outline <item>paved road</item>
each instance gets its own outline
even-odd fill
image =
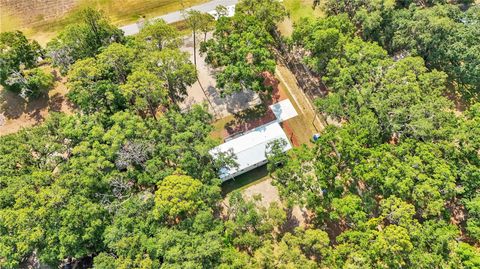
[[[185,11],[192,10],[197,10],[203,12],[209,12],[214,10],[218,5],[222,5],[228,7],[236,5],[239,0],[212,0],[212,1],[185,9]],[[184,20],[183,11],[177,11],[175,12],[169,13],[165,15],[153,18],[154,19],[163,19],[168,23],[172,23]],[[137,34],[140,30],[139,23],[136,23],[120,27],[120,29],[123,30],[126,36]],[[229,13],[232,12],[230,7]]]

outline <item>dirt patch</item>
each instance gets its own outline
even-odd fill
[[[242,190],[243,197],[247,200],[253,200],[254,196],[261,195],[262,199],[256,203],[260,207],[264,207],[268,208],[271,203],[275,202],[279,204],[279,205],[283,205],[277,188],[272,185],[272,178],[268,178],[260,181],[253,185],[249,186]],[[309,222],[311,216],[305,208],[300,208],[299,206],[295,206],[289,209],[285,208],[287,212],[287,220],[283,225],[282,230],[287,231],[293,231],[295,227],[305,227]],[[228,195],[222,203],[224,207],[228,205]],[[227,212],[224,209],[223,212]]]
[[[187,109],[194,104],[207,103],[209,106],[209,110],[217,120],[242,111],[255,106],[261,104],[261,100],[257,93],[249,90],[238,92],[225,96],[221,96],[220,90],[217,88],[216,83],[215,74],[217,71],[209,66],[205,61],[205,55],[200,55],[199,50],[200,44],[203,39],[203,35],[201,39],[197,37],[197,44],[196,61],[198,81],[187,89],[187,97],[184,102],[179,106],[183,109]],[[193,36],[188,36],[183,39],[183,43],[181,50],[188,53],[190,56],[190,61],[194,63]],[[211,33],[207,33],[206,41],[212,37]]]
[[[455,114],[459,115],[467,109],[468,105],[466,102],[465,98],[459,92],[455,90],[454,86],[450,85],[449,84],[448,89],[445,93],[446,97],[453,102],[455,109]]]
[[[272,202],[276,202],[280,204],[281,202],[280,198],[279,193],[276,187],[272,185],[272,180],[273,179],[269,178],[268,179],[260,182],[245,189],[242,193],[244,197],[244,198],[248,200],[253,199],[254,196],[259,194],[262,196],[262,200],[260,201],[260,205],[264,207],[268,207]]]
[[[15,93],[0,88],[0,136],[17,132],[23,128],[29,127],[43,122],[50,112],[63,112],[69,114],[71,114],[73,110],[72,105],[67,101],[65,96],[68,90],[65,85],[66,79],[62,77],[57,76],[57,80],[53,89],[48,94],[31,101],[27,102]],[[55,75],[57,74],[53,71],[52,71]]]

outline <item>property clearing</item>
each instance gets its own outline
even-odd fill
[[[65,96],[68,91],[65,85],[66,79],[56,76],[57,80],[53,89],[49,91],[48,95],[42,96],[34,100],[27,102],[17,94],[6,90],[0,87],[0,136],[14,133],[24,128],[33,126],[43,122],[50,112],[63,112],[70,115],[73,111],[72,107],[67,101]],[[54,70],[49,70],[55,74],[56,74]]]
[[[283,36],[290,36],[293,31],[293,24],[299,22],[303,18],[315,18],[324,16],[324,14],[320,7],[313,8],[313,0],[284,0],[283,3],[289,15],[285,20],[278,24],[278,28],[280,32],[281,32]]]
[[[272,203],[276,203],[286,208],[280,197],[278,190],[272,183],[272,178],[269,177],[265,166],[262,166],[243,175],[247,180],[242,180],[239,178],[236,182],[231,180],[223,184],[222,187],[225,196],[222,205],[224,207],[223,212],[226,212],[226,208],[229,206],[229,197],[228,193],[225,193],[225,188],[231,191],[236,190],[241,192],[244,199],[251,201],[257,196],[261,195],[261,200],[257,201],[256,206],[261,207],[268,208]],[[311,214],[304,208],[303,208],[296,205],[291,208],[287,208],[287,219],[283,226],[283,228],[289,231],[293,231],[295,227],[306,227],[310,221]],[[265,175],[259,179],[254,176],[258,174]],[[252,184],[252,178],[255,179]],[[236,183],[241,182],[243,183]]]

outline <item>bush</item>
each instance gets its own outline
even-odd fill
[[[6,88],[13,91],[18,92],[21,97],[25,99],[37,98],[43,94],[47,93],[53,87],[54,81],[54,76],[50,73],[48,73],[43,70],[39,68],[32,69],[14,72],[10,75],[6,81]]]

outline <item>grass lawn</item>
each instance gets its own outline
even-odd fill
[[[263,165],[239,176],[234,178],[227,181],[222,184],[222,195],[225,196],[229,193],[235,190],[242,190],[256,184],[269,178],[269,175],[267,169],[267,165]]]
[[[285,91],[296,110],[299,115],[286,121],[289,126],[293,131],[299,143],[302,144],[312,145],[311,139],[313,134],[320,132],[323,128],[321,121],[316,115],[302,91],[297,84],[294,75],[285,67],[281,65],[277,65],[276,73],[283,79],[279,79],[280,85]]]
[[[290,17],[293,22],[297,22],[299,20],[304,17],[319,17],[323,15],[323,14],[319,7],[318,6],[315,10],[311,7],[313,7],[313,0],[284,0],[283,3],[285,6],[290,15]]]
[[[284,19],[283,21],[278,24],[278,28],[281,34],[287,37],[291,36],[293,29],[293,24],[297,22],[302,18],[311,18],[320,17],[324,14],[318,6],[314,11],[313,6],[313,0],[284,0],[283,3],[286,9],[289,14],[289,17]]]
[[[224,138],[225,126],[228,123],[233,120],[234,120],[234,116],[233,115],[229,115],[229,116],[223,118],[216,121],[212,124],[214,129],[213,130],[210,135],[213,138],[220,141],[220,143],[223,143]]]

